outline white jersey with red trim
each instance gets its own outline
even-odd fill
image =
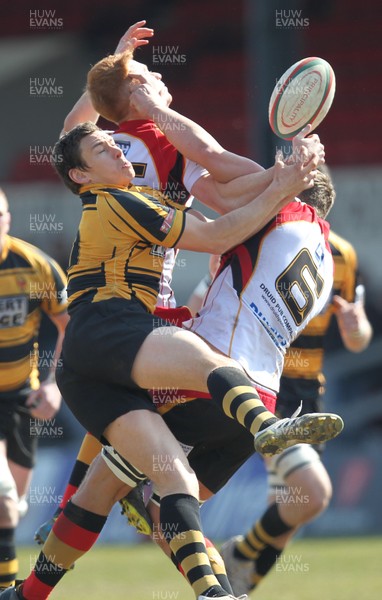
[[[165,193],[177,209],[191,206],[193,199],[190,193],[193,184],[201,177],[207,174],[206,170],[196,163],[184,157],[166,138],[153,121],[141,120],[133,120],[122,123],[119,129],[112,134],[115,141],[121,148],[125,156],[133,165],[136,175],[132,182],[135,186],[147,186]],[[177,251],[173,249],[168,249],[158,246],[154,251],[165,257],[164,260],[157,305],[166,308],[173,308],[177,305],[171,286],[172,277]]]
[[[198,316],[183,325],[198,334],[223,353],[238,361],[255,383],[271,391],[278,392],[286,349],[310,320],[324,308],[333,283],[333,261],[328,241],[329,225],[317,217],[313,208],[297,200],[289,204],[265,227],[257,234],[222,257],[221,265],[209,290]]]

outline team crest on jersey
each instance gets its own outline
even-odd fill
[[[151,250],[150,253],[151,255],[156,256],[163,258],[165,257],[166,249],[164,246],[158,245],[153,245]]]
[[[167,215],[164,220],[160,228],[160,231],[164,232],[166,235],[170,231],[175,217],[176,213],[174,209],[170,208]]]
[[[123,141],[117,140],[116,142],[122,151],[125,157],[127,157],[127,155],[131,147],[131,142],[129,141]]]
[[[24,292],[26,288],[27,284],[27,280],[23,277],[22,276],[18,276],[17,275],[16,280],[17,285],[21,292]]]
[[[315,255],[318,261],[319,265],[321,264],[324,258],[325,252],[324,254],[324,249],[321,243],[320,242],[315,251]]]

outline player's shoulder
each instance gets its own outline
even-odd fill
[[[311,206],[297,199],[295,199],[287,204],[281,209],[270,223],[270,227],[275,227],[287,224],[291,224],[300,222],[304,222],[308,224],[318,224],[325,233],[325,237],[327,238],[329,226],[326,222],[318,217],[315,209]]]
[[[10,236],[9,251],[23,259],[31,265],[29,266],[33,266],[37,263],[45,262],[47,256],[44,252],[37,247],[26,241],[16,237]]]
[[[109,188],[105,188],[98,190],[98,198],[107,197],[112,197],[120,201],[142,200],[146,198],[160,198],[164,195],[159,191],[152,188],[148,186],[142,186],[130,185],[129,187],[123,188],[115,188],[113,187]]]
[[[113,215],[124,214],[139,214],[146,211],[146,208],[158,210],[160,205],[166,204],[165,199],[162,193],[149,187],[143,186],[135,186],[133,185],[128,188],[106,188],[99,192],[98,199],[102,201],[99,206],[102,212],[105,210]],[[103,198],[106,202],[102,202]]]
[[[332,230],[330,230],[329,241],[333,256],[341,257],[344,261],[356,261],[356,253],[354,248],[350,242]]]
[[[65,276],[61,268],[55,260],[45,252],[36,246],[24,240],[10,236],[10,251],[26,264],[36,272],[42,273],[46,274],[47,270],[51,272],[58,273],[61,279],[65,281]]]
[[[279,222],[288,221],[297,221],[304,220],[312,222],[317,220],[317,216],[314,208],[307,204],[297,199],[295,199],[283,207],[279,212],[276,217]]]

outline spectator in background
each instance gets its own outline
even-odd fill
[[[14,536],[19,520],[27,511],[26,495],[30,482],[35,459],[37,440],[35,419],[51,419],[60,407],[61,397],[54,379],[55,362],[61,347],[64,331],[68,318],[66,311],[66,278],[58,264],[37,248],[28,243],[8,235],[11,220],[7,198],[0,189],[0,429],[0,588],[13,585],[18,569],[15,547]],[[54,354],[50,357],[51,367],[49,377],[40,385],[38,367],[39,356],[37,340],[43,311],[46,313],[58,329],[58,338]]]

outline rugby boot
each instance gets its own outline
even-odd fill
[[[298,417],[286,418],[279,420],[268,427],[256,433],[254,440],[255,448],[257,452],[264,456],[272,456],[280,453],[287,448],[300,443],[312,444],[316,444],[328,441],[339,435],[344,426],[342,418],[336,414],[328,413],[309,413]]]
[[[243,540],[243,536],[235,536],[224,543],[221,548],[220,553],[223,559],[226,569],[227,575],[233,591],[236,594],[246,594],[250,592],[252,588],[252,577],[254,569],[254,561],[238,558],[235,555],[234,551],[237,543]]]
[[[131,525],[136,528],[137,532],[146,535],[151,535],[153,527],[152,520],[146,508],[144,498],[144,488],[145,482],[141,482],[126,496],[119,501],[122,508],[121,514],[126,516],[129,525]]]

